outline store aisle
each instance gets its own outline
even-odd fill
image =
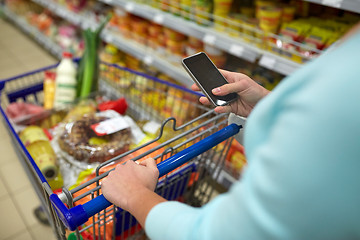
[[[40,201],[37,196],[20,163],[13,149],[8,132],[1,118],[0,129],[0,205],[1,212],[0,225],[0,240],[50,240],[55,238],[51,228],[43,225],[37,221],[33,214],[33,210],[40,205]],[[25,35],[9,23],[0,18],[0,79],[11,77],[32,70],[55,63],[56,59],[51,56]]]

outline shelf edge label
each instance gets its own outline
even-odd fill
[[[260,65],[269,69],[272,70],[274,69],[276,63],[276,59],[272,57],[264,55],[260,58],[259,65],[260,63]]]
[[[153,61],[153,58],[149,55],[148,55],[143,58],[143,62],[148,65],[152,65]]]
[[[323,5],[332,6],[330,7],[340,8],[342,4],[343,0],[323,0],[321,1]]]
[[[214,45],[216,40],[216,36],[210,34],[206,34],[203,38],[203,42],[211,45]]]
[[[162,25],[164,21],[164,15],[160,14],[156,14],[153,20],[155,23]]]
[[[243,56],[244,51],[244,47],[236,44],[233,44],[230,46],[229,53],[235,56],[239,57]]]
[[[135,7],[133,3],[127,3],[125,6],[126,11],[130,12],[134,11]]]

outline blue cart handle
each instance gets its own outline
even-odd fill
[[[175,169],[181,166],[192,159],[197,156],[238,133],[242,127],[236,124],[232,124],[207,137],[187,148],[163,161],[157,165],[159,172],[159,177],[163,176]],[[69,210],[56,194],[50,195],[50,199],[59,217],[67,228],[73,231],[78,227],[87,222],[90,217],[112,205],[103,195],[101,195],[93,199],[82,205],[78,205],[70,209]]]

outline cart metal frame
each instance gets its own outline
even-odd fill
[[[158,163],[159,171],[163,177],[159,181],[156,192],[169,200],[180,200],[193,206],[200,206],[209,201],[214,189],[207,179],[216,179],[224,165],[224,161],[230,147],[233,135],[237,133],[241,127],[232,127],[232,133],[222,136],[216,132],[227,126],[227,114],[217,114],[212,110],[197,103],[194,99],[198,98],[199,94],[188,89],[135,71],[112,64],[101,63],[99,91],[110,99],[125,97],[129,105],[128,115],[141,122],[150,120],[162,122],[158,136],[151,141],[105,162],[100,164],[96,169],[96,177],[70,190],[66,188],[58,195],[54,194],[47,181],[19,137],[16,126],[6,114],[6,108],[11,102],[24,101],[29,103],[42,104],[43,100],[42,86],[44,71],[53,70],[58,66],[54,65],[24,74],[0,81],[1,106],[0,111],[8,128],[21,163],[25,170],[44,208],[56,237],[60,239],[66,239],[66,228],[74,228],[78,240],[82,234],[90,239],[122,239],[133,238],[143,233],[140,226],[130,214],[112,205],[93,210],[93,205],[86,207],[87,203],[83,204],[85,208],[90,208],[89,223],[69,227],[61,211],[69,211],[64,204],[65,203],[70,210],[75,209],[81,200],[89,197],[95,201],[100,198],[100,182],[110,171],[102,172],[103,168],[123,158],[131,156],[131,161],[141,159],[151,154]],[[178,167],[169,168],[168,160],[177,161],[177,156],[193,146],[198,148],[204,144],[198,142],[204,141],[213,135],[219,141],[213,143],[209,143],[202,153],[189,156],[189,162],[178,163]],[[137,151],[154,143],[158,143],[156,147],[137,155]],[[84,192],[85,187],[91,189]]]

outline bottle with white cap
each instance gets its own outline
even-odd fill
[[[63,57],[56,70],[56,87],[55,92],[54,107],[56,108],[69,106],[69,105],[73,104],[76,97],[76,88],[77,84],[76,75],[76,66],[72,59],[72,54],[69,52],[63,52]]]

